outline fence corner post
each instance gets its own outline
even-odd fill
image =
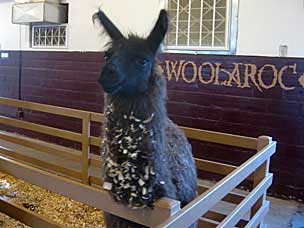
[[[253,188],[254,188],[266,177],[269,172],[270,159],[268,158],[261,166],[257,168],[255,172],[253,174]],[[272,138],[268,136],[260,136],[259,138],[258,136],[257,153],[267,146],[272,142]],[[250,217],[252,218],[263,205],[265,201],[266,197],[266,192],[265,192],[262,197],[258,199],[251,209]],[[257,227],[259,228],[263,227],[263,220]]]

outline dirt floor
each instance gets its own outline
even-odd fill
[[[71,228],[105,228],[103,214],[100,210],[67,198],[34,185],[28,183],[21,180],[0,172],[0,198],[3,198],[15,204],[23,207],[61,225]],[[8,219],[0,213],[0,228],[21,227],[28,227],[9,219]]]

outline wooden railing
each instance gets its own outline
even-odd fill
[[[81,163],[81,171],[74,170],[24,155],[20,152],[0,146],[0,171],[7,173],[58,193],[108,212],[150,227],[161,227],[182,228],[187,227],[199,219],[199,226],[206,227],[253,227],[263,223],[263,218],[269,207],[269,203],[265,200],[266,192],[272,181],[272,175],[268,171],[270,157],[275,152],[276,144],[270,137],[262,136],[258,138],[254,138],[197,129],[182,127],[188,138],[249,149],[258,151],[253,156],[240,166],[236,166],[202,159],[195,159],[198,170],[224,175],[223,179],[211,187],[200,185],[198,190],[200,194],[196,199],[183,208],[179,207],[179,202],[171,199],[162,199],[156,202],[154,210],[146,209],[139,211],[130,210],[126,207],[115,203],[106,191],[99,189],[102,184],[102,179],[89,174],[89,167],[101,167],[102,162],[100,157],[90,153],[90,146],[102,146],[102,138],[90,134],[91,122],[103,123],[104,118],[103,114],[23,101],[5,98],[0,98],[0,105],[15,107],[79,119],[82,123],[82,132],[80,133],[28,122],[0,115],[0,124],[7,125],[78,142],[82,144],[81,151],[72,150],[68,148],[55,146],[36,140],[0,131],[0,139],[12,143],[39,151],[67,158]],[[212,207],[222,200],[235,204],[236,208],[228,215],[212,211]],[[250,193],[244,195],[233,191],[240,183],[246,179],[252,182],[253,187]],[[251,211],[250,220],[243,220],[244,213]],[[4,211],[11,215],[12,211]],[[26,223],[31,225],[27,218]]]

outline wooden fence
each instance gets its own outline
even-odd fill
[[[116,203],[107,192],[100,188],[103,180],[89,173],[90,167],[101,167],[101,158],[90,153],[90,146],[102,146],[102,138],[90,135],[91,122],[103,123],[104,118],[102,114],[54,106],[5,98],[0,98],[0,105],[14,107],[80,119],[82,123],[82,132],[79,133],[16,119],[0,115],[0,124],[11,126],[78,142],[82,144],[82,150],[78,152],[67,149],[53,147],[35,140],[4,132],[0,132],[0,139],[46,153],[51,153],[81,163],[81,171],[77,171],[28,156],[0,145],[0,171],[11,175],[65,196],[105,211],[141,224],[149,227],[160,228],[184,228],[199,220],[199,226],[204,228],[215,227],[229,228],[234,227],[263,227],[263,219],[269,208],[269,203],[265,198],[267,190],[272,182],[272,175],[269,171],[269,162],[276,149],[276,142],[269,137],[264,136],[253,138],[210,131],[181,127],[185,132],[188,138],[226,145],[255,150],[255,154],[240,166],[236,166],[197,158],[195,159],[198,170],[224,175],[221,180],[211,187],[199,185],[199,197],[181,209],[179,201],[163,198],[155,202],[154,209],[131,210],[127,207]],[[16,205],[6,199],[0,199],[0,210],[12,217],[34,227],[65,227]],[[227,214],[216,212],[211,209],[222,200],[236,205],[234,210]],[[252,182],[252,190],[246,194],[241,194],[234,191],[244,179]],[[244,219],[244,215],[249,212],[250,219]]]

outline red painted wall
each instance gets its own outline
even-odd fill
[[[279,142],[277,154],[273,158],[271,164],[271,171],[275,173],[274,184],[271,192],[287,196],[291,195],[303,200],[304,196],[304,139],[302,132],[304,128],[304,89],[299,82],[299,77],[304,71],[304,59],[227,56],[162,54],[160,58],[160,62],[166,76],[172,69],[172,65],[177,61],[176,70],[178,70],[178,61],[184,60],[187,64],[181,72],[184,72],[184,79],[181,73],[177,82],[174,75],[168,83],[168,110],[172,119],[180,125],[256,137],[260,135],[269,135]],[[103,106],[103,94],[96,81],[103,63],[102,53],[62,52],[22,52],[21,98],[25,100],[98,112],[102,112]],[[245,84],[246,64],[255,64],[258,68],[255,78],[258,82],[258,75],[264,65],[273,64],[278,72],[285,66],[296,66],[296,74],[292,68],[287,69],[282,77],[284,86],[296,88],[290,90],[283,90],[277,79],[275,85],[271,88],[260,91],[249,77],[248,87],[238,88],[238,82],[232,82],[230,86],[221,85],[221,82],[229,80],[228,74],[223,71],[233,72],[236,63],[243,63],[238,66],[240,77],[240,86]],[[253,152],[238,149],[232,148],[192,141],[193,149],[198,156],[219,161],[227,161],[233,164],[238,164],[248,158]],[[9,52],[10,56],[8,59],[0,59],[0,96],[18,98],[19,52]],[[24,118],[37,123],[47,123],[51,126],[80,131],[80,122],[70,118],[60,118],[35,112],[29,112],[25,110]],[[207,62],[213,64],[214,70],[219,70],[218,77],[219,85],[215,84],[215,78],[208,84],[203,84],[200,80],[198,71],[201,64]],[[266,67],[262,72],[262,81],[266,86],[270,85],[274,79],[273,69]],[[43,136],[44,139],[67,145],[76,146],[80,145],[64,142],[52,137]],[[16,116],[17,110],[0,107],[0,112]],[[210,68],[204,66],[202,78],[206,81],[210,79]],[[93,125],[93,133],[98,136],[100,126]],[[30,133],[36,137],[43,137],[40,135]],[[216,62],[221,66],[216,69]]]

